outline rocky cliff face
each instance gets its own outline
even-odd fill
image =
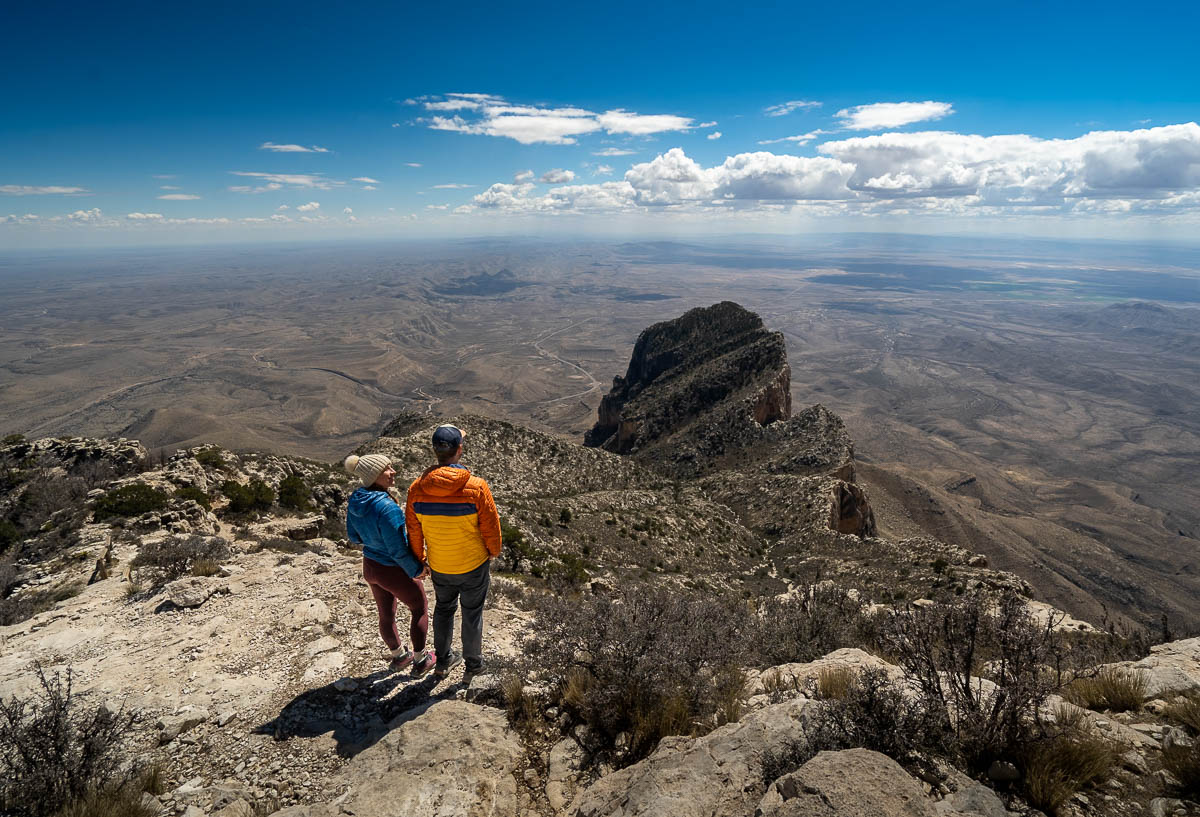
[[[585,445],[623,454],[632,454],[646,461],[659,461],[676,471],[693,475],[713,465],[711,447],[717,437],[735,439],[748,436],[746,426],[761,428],[791,416],[790,373],[782,334],[765,330],[760,317],[729,301],[708,308],[694,309],[679,318],[654,325],[643,331],[636,342],[626,376],[615,378],[612,391],[602,399],[597,423],[585,438]]]

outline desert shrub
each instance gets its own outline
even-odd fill
[[[1063,697],[1075,705],[1094,710],[1127,711],[1139,709],[1146,697],[1147,679],[1142,673],[1124,667],[1106,666],[1091,674],[1075,678],[1062,691]]]
[[[565,507],[560,510],[559,519],[560,524],[565,525],[569,525],[572,520],[572,511],[568,508]]]
[[[587,566],[587,562],[581,557],[571,553],[563,553],[558,556],[558,561],[550,563],[546,570],[546,577],[550,584],[557,587],[577,588],[588,582],[590,576]]]
[[[194,501],[206,510],[211,510],[211,500],[208,494],[202,490],[194,486],[183,486],[178,488],[174,491],[174,495],[177,499]]]
[[[1193,798],[1200,796],[1200,741],[1193,741],[1185,746],[1182,742],[1176,742],[1171,745],[1164,747],[1162,759],[1164,768],[1174,776],[1180,783],[1179,788],[1185,796]]]
[[[575,721],[589,725],[590,751],[629,764],[647,755],[666,734],[703,734],[736,714],[737,701],[745,685],[738,625],[743,618],[733,604],[720,599],[687,597],[670,588],[640,587],[611,596],[546,596],[538,602],[531,654],[536,655],[562,706]],[[624,735],[621,749],[617,751],[618,737]]]
[[[530,544],[523,531],[504,517],[501,517],[502,548],[500,558],[500,565],[503,570],[513,573],[520,572],[522,562],[528,562],[531,573],[540,577],[544,574],[544,566],[548,556],[546,552]]]
[[[52,608],[59,603],[76,596],[83,590],[84,585],[80,582],[73,582],[51,589],[40,589],[5,598],[0,601],[0,626],[7,626],[18,623]]]
[[[280,483],[278,501],[281,506],[302,512],[312,511],[311,493],[308,487],[300,476],[292,475],[283,479]]]
[[[227,468],[223,455],[219,447],[208,447],[197,450],[193,458],[200,464],[205,467],[223,471]]]
[[[221,490],[229,500],[228,511],[237,514],[269,510],[275,499],[275,493],[273,489],[260,479],[254,478],[246,486],[233,480],[227,480],[222,483]]]
[[[811,737],[813,750],[865,747],[886,753],[905,765],[920,767],[939,756],[975,774],[983,771],[996,759],[1015,761],[1027,747],[1050,735],[1040,713],[1051,692],[1059,686],[1056,674],[1045,669],[1056,665],[1060,643],[1050,624],[1039,624],[1031,618],[1021,598],[1007,595],[995,606],[980,592],[930,607],[895,609],[878,623],[878,645],[906,672],[904,687],[889,681],[885,673],[871,669],[856,676],[840,699],[823,700],[816,711]]]
[[[81,506],[85,499],[90,488],[84,480],[78,477],[66,476],[45,477],[43,471],[28,482],[9,515],[10,520],[20,528],[28,532],[37,531],[50,517],[59,512]]]
[[[788,595],[766,599],[759,605],[751,634],[755,660],[762,666],[772,666],[785,663],[811,661],[841,647],[860,646],[868,642],[867,625],[860,603],[841,589],[830,585],[818,585]]]
[[[114,713],[102,705],[93,708],[83,706],[73,692],[71,670],[49,677],[39,665],[36,672],[42,689],[31,697],[0,700],[0,805],[5,811],[25,817],[41,817],[52,814],[65,805],[70,806],[125,783],[120,771],[121,749],[134,721],[133,715],[123,711]]]
[[[228,557],[230,552],[228,542],[222,537],[208,537],[196,535],[170,536],[161,540],[144,543],[130,564],[132,569],[138,569],[138,584],[148,582],[152,588],[156,589],[193,571],[196,563],[207,561],[217,562]]]
[[[247,550],[251,553],[258,553],[268,550],[291,555],[298,555],[304,553],[319,553],[323,552],[321,547],[306,541],[299,541],[280,536],[267,536],[255,540],[255,544]]]
[[[169,496],[163,491],[143,483],[133,483],[110,490],[95,502],[94,517],[97,521],[111,517],[133,517],[153,511],[160,511],[166,508]]]
[[[69,470],[70,475],[83,481],[89,490],[108,484],[121,475],[117,468],[111,461],[103,459],[89,459],[80,460],[72,465]],[[125,468],[126,473],[131,469]]]
[[[158,809],[142,804],[142,789],[135,780],[122,783],[91,790],[80,798],[70,802],[54,813],[53,817],[155,817],[158,813]]]
[[[1118,759],[1118,753],[1112,744],[1081,725],[1069,724],[1064,729],[1032,744],[1023,752],[1022,763],[1025,794],[1030,804],[1053,815],[1085,786],[1101,783],[1111,778]]]
[[[6,446],[17,445],[25,442],[25,438],[24,434],[16,433],[6,434],[3,438],[0,438],[0,445]]]
[[[22,539],[22,533],[20,529],[10,521],[5,519],[0,519],[0,553],[4,553],[13,545]]]

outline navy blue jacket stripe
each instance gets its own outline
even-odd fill
[[[419,514],[449,516],[467,516],[478,512],[476,503],[450,503],[428,502],[414,502],[413,507],[414,511]]]

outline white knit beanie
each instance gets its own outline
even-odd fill
[[[364,486],[371,486],[383,471],[390,466],[391,462],[387,456],[380,454],[369,454],[361,457],[354,455],[348,456],[344,462],[344,466],[347,471],[358,476]]]

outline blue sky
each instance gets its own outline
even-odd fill
[[[261,2],[248,4],[24,4],[6,13],[0,156],[0,247],[506,233],[657,233],[873,229],[924,232],[1004,231],[1081,236],[1193,238],[1200,221],[1200,77],[1194,56],[1200,14],[1194,4],[1034,3],[819,4],[515,4],[365,5]]]

